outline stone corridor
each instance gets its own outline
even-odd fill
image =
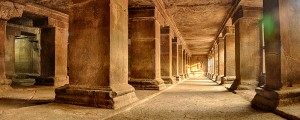
[[[254,110],[254,109],[250,107],[250,102],[238,95],[227,91],[224,86],[220,86],[216,83],[204,77],[200,78],[191,78],[172,86],[168,89],[161,92],[142,93],[144,95],[148,95],[148,97],[141,96],[140,97],[142,91],[137,91],[137,96],[142,98],[136,104],[130,105],[122,109],[114,111],[115,110],[98,109],[90,107],[83,107],[72,105],[65,105],[50,103],[51,104],[35,105],[23,106],[19,108],[11,108],[7,105],[5,110],[0,110],[0,119],[7,120],[12,119],[16,120],[29,119],[33,120],[38,119],[54,119],[65,120],[72,119],[76,120],[89,119],[94,120],[98,119],[119,120],[131,120],[152,119],[154,120],[173,119],[205,119],[209,120],[216,119],[237,119],[262,120],[266,119],[279,120],[285,119],[272,113]],[[3,107],[3,101],[0,105],[0,107]]]
[[[249,119],[284,119],[300,120],[300,13],[300,0],[0,0],[0,119],[106,119]]]
[[[176,120],[187,119],[194,119],[217,120],[225,119],[228,120],[235,120],[239,119],[250,120],[261,120],[270,119],[275,120],[279,120],[284,119],[272,113],[257,111],[250,107],[250,102],[246,100],[240,96],[227,91],[224,86],[220,86],[216,83],[207,78],[203,77],[201,78],[191,78],[180,83],[172,88],[149,100],[129,110],[112,117],[108,120],[128,120],[151,119],[172,119]]]

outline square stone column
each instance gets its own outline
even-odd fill
[[[264,16],[263,20],[264,28],[264,34],[266,62],[266,82],[263,88],[256,88],[256,95],[252,101],[252,105],[261,109],[274,111],[278,106],[283,106],[288,105],[295,104],[299,103],[300,99],[300,93],[299,89],[300,79],[300,62],[299,64],[300,58],[299,48],[300,42],[300,22],[299,20],[300,16],[298,11],[300,11],[300,1],[296,0],[263,0],[263,8]]]
[[[218,50],[220,49],[218,49],[219,47],[217,42],[214,46],[214,75],[212,79],[212,80],[217,81],[217,78],[219,74],[218,75],[219,71],[219,61],[218,63],[219,58],[219,54]]]
[[[218,50],[218,56],[219,54],[218,59],[218,69],[219,67],[218,71],[218,74],[217,79],[218,83],[222,84],[221,82],[221,78],[224,77],[224,38],[219,38],[218,42],[219,41],[218,47],[219,45]]]
[[[1,90],[5,89],[10,88],[11,80],[6,79],[5,68],[5,49],[6,33],[6,29],[7,21],[5,20],[1,20],[0,18],[0,30],[1,28],[0,33],[0,90]]]
[[[210,79],[212,74],[213,74],[212,67],[212,60],[211,51],[208,56],[208,71],[206,76]]]
[[[187,63],[187,56],[186,51],[187,50],[183,49],[183,76],[185,80],[187,77],[187,71],[186,73],[187,66],[186,61]]]
[[[211,73],[210,78],[212,81],[216,73],[215,72],[215,49],[214,46],[211,52]]]
[[[173,40],[172,38],[172,74],[176,79],[176,81],[180,81],[179,72],[179,62],[178,64],[179,58],[178,48],[179,46],[177,41],[177,37],[176,36]]]
[[[234,27],[230,26],[225,27],[225,28],[223,32],[224,36],[224,54],[225,52],[224,67],[225,65],[224,74],[225,75],[222,79],[222,83],[228,84],[232,84],[232,83],[236,78],[235,69],[236,65],[235,58],[235,35],[234,31],[235,31]]]
[[[91,106],[105,108],[112,108],[116,109],[129,104],[137,100],[135,93],[135,89],[130,85],[128,83],[128,0],[97,0],[95,1],[73,1],[70,10],[70,43],[69,47],[70,67],[70,83],[55,90],[56,95],[55,102]]]
[[[165,84],[173,84],[175,83],[175,79],[172,75],[172,32],[170,28],[170,27],[166,26],[168,27],[162,27],[161,30],[161,71],[162,79],[163,79]]]
[[[258,83],[260,64],[260,45],[259,20],[261,19],[262,15],[262,9],[260,8],[254,7],[256,8],[241,6],[234,15],[233,18],[233,22],[235,26],[235,35],[236,43],[235,41],[236,57],[236,79],[233,83],[230,88],[230,90],[248,90],[253,89],[253,90],[257,87]]]
[[[64,85],[69,83],[67,73],[67,56],[68,50],[67,52],[68,46],[68,28],[54,27],[50,27],[48,28],[42,28],[41,33],[41,48],[42,46],[41,55],[41,76],[36,79],[36,85],[48,85],[58,87],[60,87]]]
[[[160,46],[161,44],[160,40],[161,34],[161,27],[158,18],[160,14],[157,9],[153,7],[154,8],[134,8],[130,9],[129,14],[129,18],[130,22],[129,27],[129,39],[131,39],[131,48],[130,50],[131,54],[130,65],[131,70],[131,74],[129,82],[132,85],[137,89],[148,90],[161,90],[166,87],[163,80],[161,78],[161,50]]]
[[[184,80],[184,68],[183,70],[184,66],[183,61],[184,56],[183,58],[184,53],[183,55],[183,49],[182,45],[179,45],[178,48],[178,66],[179,70],[178,68],[179,72],[179,75],[181,80]]]
[[[6,70],[5,57],[6,59],[5,53],[6,45],[5,43],[7,39],[7,21],[11,19],[11,18],[20,17],[22,16],[24,8],[24,6],[16,3],[15,4],[11,2],[7,1],[1,1],[0,4],[0,91],[8,89],[10,89],[11,81],[12,80],[7,79],[6,74]]]
[[[186,60],[188,60],[187,64],[188,62],[187,73],[188,77],[190,77],[191,69],[191,57],[192,56],[188,55],[188,59]]]

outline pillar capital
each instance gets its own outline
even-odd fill
[[[4,2],[0,2],[0,19],[8,21],[6,20],[8,20],[15,17],[21,17],[23,13],[24,7],[25,6],[17,3],[13,3],[8,1],[2,1]]]
[[[237,21],[243,18],[244,19],[261,19],[263,14],[262,9],[262,7],[255,7],[243,6],[243,5],[238,8],[237,9],[233,15],[232,19],[232,23],[235,24],[236,24]]]
[[[235,33],[235,27],[233,26],[225,26],[222,32],[223,34],[223,38],[229,35],[234,35]]]

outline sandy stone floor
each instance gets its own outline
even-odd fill
[[[108,119],[115,120],[119,120],[132,119],[136,120],[141,119],[155,119],[153,120],[162,119],[213,119],[225,119],[232,120],[239,119],[260,120],[264,119],[273,120],[279,120],[284,119],[272,113],[267,113],[255,110],[250,107],[250,102],[246,100],[240,96],[227,91],[223,86],[217,86],[217,84],[205,78],[200,79],[193,79],[187,80],[179,84],[173,88],[146,102],[130,110],[117,115]]]
[[[19,104],[16,107],[10,106],[11,102],[5,101],[0,102],[0,107],[5,109],[0,109],[0,120],[56,120],[97,120],[101,119],[120,120],[134,120],[149,119],[153,120],[170,119],[174,120],[178,119],[224,119],[233,120],[238,119],[263,120],[261,119],[281,120],[282,118],[272,113],[268,113],[255,110],[250,107],[250,102],[246,100],[241,96],[230,92],[227,92],[224,86],[219,86],[215,83],[205,78],[191,79],[187,80],[160,92],[156,91],[136,91],[137,96],[141,99],[138,102],[118,110],[113,110],[79,106],[52,103],[39,105],[30,105],[32,104],[25,105],[20,102],[12,104]],[[10,109],[6,110],[5,107]]]

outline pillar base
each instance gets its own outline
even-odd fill
[[[243,80],[241,81],[236,79],[233,83],[230,88],[228,88],[229,91],[240,90],[255,90],[253,89],[257,88],[258,84],[258,81],[256,80]]]
[[[217,81],[217,78],[218,74],[213,74],[212,79],[213,81]]]
[[[271,111],[275,110],[277,107],[291,105],[291,104],[300,103],[300,89],[278,90],[280,91],[269,90],[271,91],[260,88],[256,88],[255,91],[256,91],[256,95],[255,96],[251,102],[253,107],[255,108],[259,108],[259,109]]]
[[[176,81],[181,81],[180,76],[174,76]]]
[[[180,75],[180,78],[182,81],[186,79],[185,78],[184,75]]]
[[[170,76],[162,76],[162,78],[164,82],[164,84],[175,84],[176,83],[175,78],[174,78]]]
[[[213,73],[208,73],[208,76],[206,76],[210,79],[214,78],[213,77]]]
[[[3,91],[12,89],[11,85],[12,83],[12,81],[8,79],[1,79],[0,82],[0,92]]]
[[[225,76],[221,78],[221,83],[224,84],[232,84],[233,82],[236,78],[236,76]]]
[[[221,79],[223,79],[221,78],[225,76],[223,75],[218,75],[216,78],[216,82],[221,85],[222,84],[223,84]]]
[[[166,88],[166,85],[165,85],[163,80],[161,79],[135,79],[131,78],[129,81],[129,84],[133,86],[135,89],[140,90],[162,90]]]
[[[56,103],[61,103],[78,105],[95,107],[111,109],[117,109],[130,104],[138,100],[134,91],[135,91],[133,87],[129,85],[121,85],[115,88],[118,88],[116,89],[112,88],[94,89],[83,88],[68,86],[70,85],[66,85],[56,89],[55,92],[56,93],[55,100]]]

